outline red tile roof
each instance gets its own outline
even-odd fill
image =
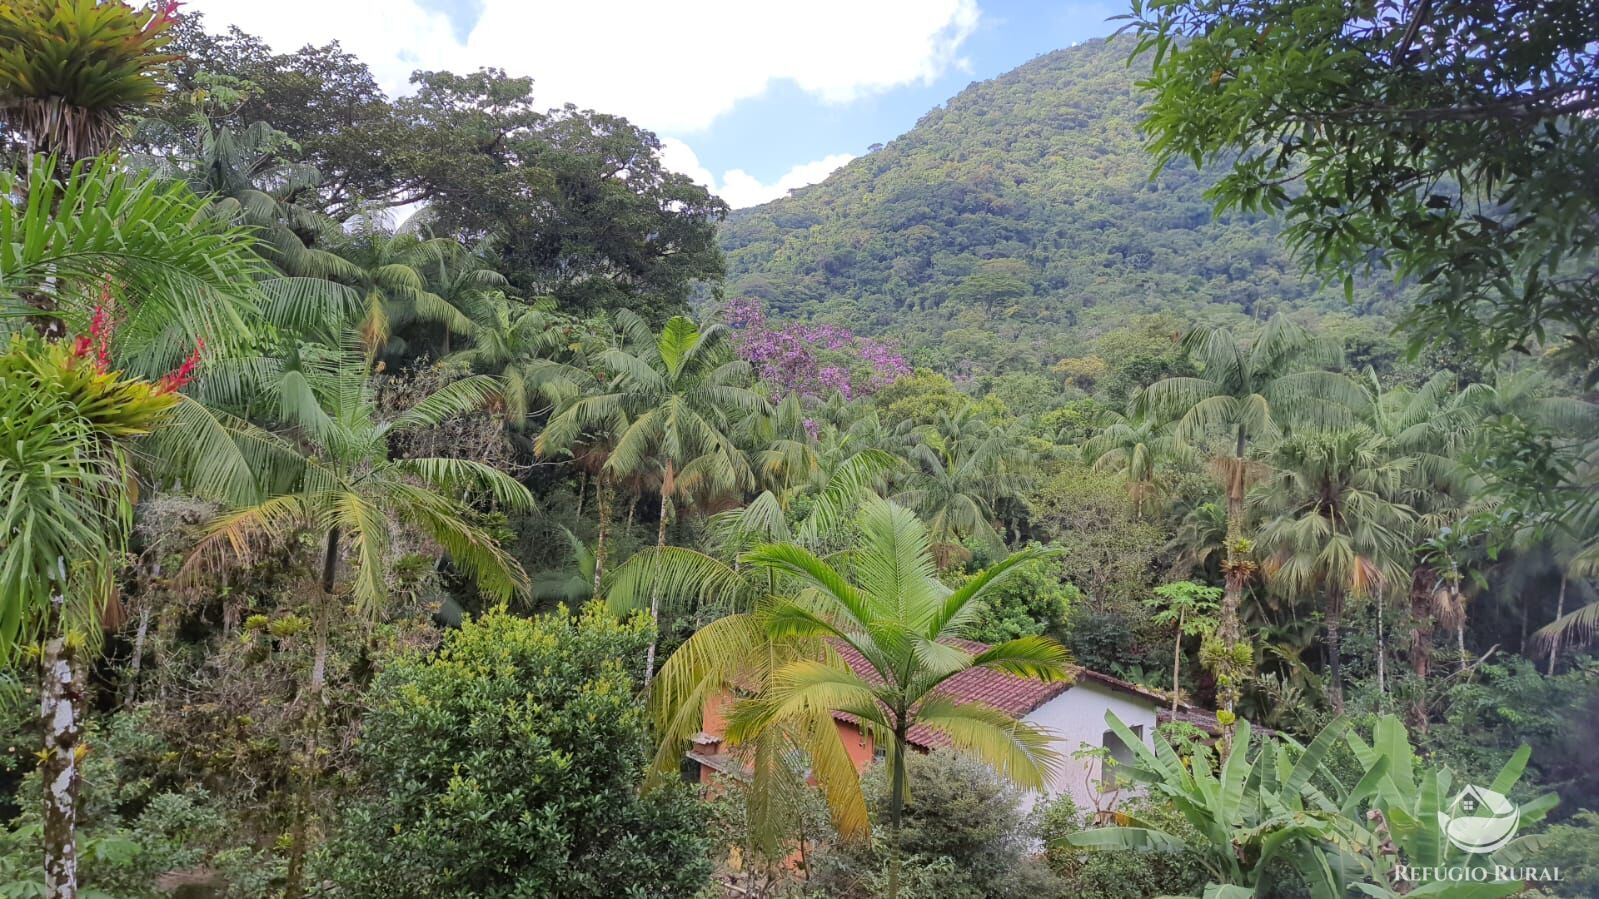
[[[1018,718],[1024,717],[1070,687],[1071,681],[1042,682],[984,668],[975,668],[960,672],[939,685],[934,692],[958,702],[977,702],[991,706]],[[860,676],[875,684],[882,682],[876,672],[861,654],[847,644],[837,640],[832,644],[843,660]],[[942,732],[914,725],[907,734],[907,740],[914,745],[929,749],[950,746],[949,738]],[[948,639],[944,643],[975,655],[989,649],[986,644],[966,640]],[[842,719],[854,722],[854,716],[839,714]]]

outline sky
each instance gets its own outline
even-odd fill
[[[736,208],[757,205],[819,180],[876,144],[891,140],[972,81],[994,77],[1038,55],[1114,31],[1110,17],[1126,11],[1125,0],[581,0],[274,0],[188,0],[183,9],[203,13],[212,32],[234,24],[284,52],[335,40],[364,60],[391,96],[407,92],[410,72],[419,69],[473,70],[491,66],[534,79],[535,97],[550,108],[567,103],[625,116],[661,136],[665,163],[711,188]]]

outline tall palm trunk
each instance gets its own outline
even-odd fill
[[[675,488],[675,475],[672,460],[667,460],[660,493],[660,507],[657,538],[657,558],[666,545],[666,533],[671,497]],[[651,587],[650,615],[654,627],[647,651],[643,685],[646,692],[651,684],[659,634],[659,622],[660,594],[659,581],[657,577]]]
[[[1552,677],[1555,673],[1556,665],[1561,642],[1560,634],[1557,630],[1550,642],[1547,675]],[[1563,571],[1561,580],[1555,617],[1557,621],[1564,616],[1564,606],[1568,582],[1568,575]]]
[[[1384,605],[1385,599],[1384,592],[1379,591],[1376,598],[1377,621],[1376,674],[1380,700],[1382,707],[1386,712],[1388,695],[1386,677],[1386,654],[1387,650],[1384,615]]]
[[[1426,734],[1429,714],[1427,700],[1427,690],[1434,623],[1431,607],[1435,576],[1428,568],[1418,567],[1413,570],[1410,597],[1411,628],[1408,653],[1411,669],[1416,681],[1416,693],[1410,709],[1410,726],[1419,733]]]
[[[1173,684],[1171,710],[1175,719],[1179,703],[1179,687],[1180,683],[1179,674],[1184,621],[1185,613],[1180,611],[1174,643]]]
[[[1223,662],[1216,674],[1218,682],[1217,695],[1218,705],[1230,716],[1234,715],[1237,702],[1241,697],[1243,672],[1235,660],[1235,649],[1243,639],[1239,615],[1243,593],[1254,571],[1254,563],[1243,553],[1245,518],[1244,501],[1245,485],[1246,431],[1240,426],[1236,432],[1235,453],[1227,472],[1227,518],[1226,555],[1223,563],[1224,591],[1218,617],[1217,635],[1226,652]],[[1224,726],[1224,735],[1231,735],[1231,723]]]
[[[1329,695],[1335,714],[1342,714],[1344,710],[1341,651],[1342,621],[1344,606],[1344,594],[1340,588],[1334,587],[1328,589],[1326,615],[1326,646],[1329,680]]]
[[[610,515],[609,510],[609,477],[602,469],[596,480],[596,507],[598,519],[598,531],[594,557],[593,596],[597,598],[601,593],[601,585],[605,566]]]
[[[312,667],[307,685],[306,696],[309,707],[306,714],[306,750],[292,826],[290,856],[285,880],[284,899],[300,899],[304,894],[304,864],[308,841],[309,822],[314,795],[316,762],[319,751],[319,736],[328,654],[328,614],[333,601],[341,533],[338,527],[332,527],[327,534],[321,582],[322,598],[314,617],[315,642]]]
[[[890,860],[888,890],[888,899],[898,899],[901,875],[901,831],[906,792],[906,737],[908,729],[903,716],[897,716],[894,734],[894,752],[891,758],[890,826],[889,843]]]
[[[62,612],[65,597],[57,595],[52,598],[52,636],[45,642],[41,662],[40,716],[45,739],[41,769],[44,791],[43,831],[45,895],[51,899],[74,899],[78,894],[76,827],[79,782],[78,753],[81,730],[78,711],[83,685],[79,680],[75,642],[60,631],[65,628]]]

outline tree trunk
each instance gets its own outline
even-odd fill
[[[1344,700],[1342,678],[1341,643],[1342,619],[1344,598],[1341,590],[1334,588],[1329,591],[1327,599],[1326,622],[1326,645],[1329,681],[1329,694],[1335,714],[1342,714],[1344,710]]]
[[[906,794],[906,733],[908,728],[902,723],[897,726],[894,734],[895,746],[891,761],[890,829],[889,840],[890,861],[888,891],[888,899],[898,899],[901,873],[901,827]]]
[[[1419,567],[1413,570],[1410,594],[1410,611],[1412,619],[1408,654],[1412,672],[1416,679],[1416,695],[1410,710],[1410,726],[1421,734],[1426,734],[1429,715],[1427,700],[1427,685],[1433,636],[1433,620],[1430,600],[1434,586],[1435,575],[1427,568]]]
[[[601,595],[601,586],[606,558],[606,548],[609,524],[609,478],[603,471],[597,476],[596,489],[596,507],[598,518],[598,532],[594,559],[593,596],[597,598]]]
[[[1387,709],[1386,660],[1386,639],[1384,629],[1384,598],[1383,593],[1379,592],[1376,599],[1377,621],[1376,673],[1380,700],[1383,708]]]
[[[1245,526],[1244,494],[1245,478],[1246,432],[1240,426],[1236,433],[1235,451],[1227,485],[1227,529],[1224,566],[1224,592],[1218,616],[1217,636],[1227,653],[1225,661],[1215,673],[1217,680],[1216,698],[1220,709],[1233,716],[1242,692],[1243,670],[1233,660],[1233,653],[1242,640],[1242,630],[1239,615],[1243,592],[1253,572],[1253,564],[1238,550]],[[1223,725],[1223,742],[1229,744],[1233,723]]]
[[[651,684],[659,635],[659,618],[660,598],[659,579],[653,579],[651,590],[650,615],[654,628],[647,651],[643,683],[646,694]],[[673,464],[670,460],[666,463],[665,472],[660,493],[661,499],[657,538],[657,552],[660,553],[665,548],[669,506],[675,485]]]
[[[1179,672],[1183,631],[1184,613],[1180,612],[1174,645],[1173,681],[1172,700],[1171,708],[1174,718],[1178,708],[1179,686]]]
[[[315,638],[313,662],[307,685],[306,746],[291,833],[290,855],[286,874],[284,894],[285,899],[300,899],[304,894],[304,865],[308,844],[309,822],[314,795],[319,747],[319,736],[329,648],[327,626],[333,600],[341,531],[335,526],[329,530],[326,540],[321,586],[323,594],[317,610],[313,613]]]
[[[83,686],[75,669],[75,649],[64,633],[49,637],[44,647],[41,663],[40,714],[45,740],[41,769],[44,791],[43,831],[45,896],[51,899],[74,899],[78,894],[76,835],[77,802],[80,777],[77,763],[81,731],[78,710]],[[62,627],[60,610],[65,598],[57,596],[52,599],[56,627]]]
[[[1558,630],[1552,637],[1550,643],[1547,671],[1548,676],[1554,676],[1561,640]],[[1568,581],[1568,576],[1563,571],[1559,592],[1555,617],[1556,622],[1564,616],[1564,605]]]
[[[131,661],[124,692],[123,703],[124,707],[131,707],[136,699],[138,684],[142,667],[142,658],[147,637],[151,613],[148,604],[148,598],[144,597],[140,604],[139,621],[135,634]]]

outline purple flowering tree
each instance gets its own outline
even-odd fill
[[[739,356],[750,363],[761,380],[781,391],[808,397],[824,397],[836,392],[848,399],[871,395],[911,372],[910,366],[894,346],[888,342],[861,337],[838,325],[791,322],[778,324],[769,322],[757,301],[741,297],[726,304],[722,316],[734,333],[733,344]]]

